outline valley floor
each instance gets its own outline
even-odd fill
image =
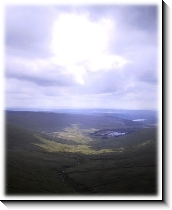
[[[157,139],[156,135],[157,131],[156,127],[144,128],[138,126],[137,130],[133,127],[129,128],[126,126],[122,127],[129,130],[128,134],[117,137],[111,137],[107,139],[102,139],[101,136],[90,135],[99,129],[85,127],[78,124],[72,124],[62,129],[56,130],[49,132],[41,132],[22,127],[14,123],[8,122],[6,125],[6,165],[5,172],[6,176],[6,195],[154,195],[158,192],[157,181]]]

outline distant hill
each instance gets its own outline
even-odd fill
[[[69,127],[72,124],[77,124],[82,127],[83,126],[89,128],[95,128],[99,129],[106,128],[121,128],[125,126],[132,126],[139,127],[141,124],[138,122],[134,122],[131,120],[122,119],[118,117],[116,117],[110,114],[95,114],[90,115],[76,114],[63,113],[41,112],[40,112],[18,111],[6,111],[6,121],[9,122],[13,123],[17,125],[22,126],[28,129],[35,130],[41,132],[51,132],[64,129],[65,127]]]

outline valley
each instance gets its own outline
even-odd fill
[[[5,191],[7,195],[104,195],[153,195],[157,193],[157,126],[147,126],[142,123],[105,114],[88,114],[32,112],[6,111],[6,168],[5,172],[6,176],[6,187]]]

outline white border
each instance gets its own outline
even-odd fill
[[[18,4],[25,5],[57,5],[61,4],[65,5],[74,4],[86,5],[90,4],[94,5],[92,4],[126,4],[149,5],[155,4],[158,5],[162,4],[162,1],[158,0],[93,0],[95,1],[91,0],[23,0],[5,0],[3,1],[2,1],[4,5],[20,5]],[[167,0],[165,1],[169,1],[171,0]]]
[[[140,1],[129,1],[120,0],[122,1],[106,0],[108,1],[97,0],[91,1],[93,0],[83,1],[69,1],[63,0],[65,1],[49,0],[36,0],[32,2],[32,1],[28,0],[22,1],[23,0],[17,1],[13,1],[5,0],[7,1],[3,2],[3,7],[1,7],[2,13],[1,11],[1,15],[3,14],[3,10],[5,5],[12,5],[17,4],[15,5],[24,4],[31,5],[35,4],[39,5],[64,4],[69,4],[73,3],[78,4],[109,4],[113,3],[124,4],[131,4],[150,5],[154,4],[158,5],[159,9],[159,17],[160,15],[159,22],[159,34],[161,34],[161,21],[162,1],[158,0],[154,0],[152,1],[148,0]],[[160,200],[162,199],[162,195],[161,193],[156,196],[100,196],[102,197],[94,196],[96,197],[90,196],[83,196],[79,197],[69,196],[49,196],[16,196],[8,196],[4,195],[3,189],[1,187],[1,199],[4,200],[76,200],[74,199],[83,200],[136,200]],[[161,152],[162,146],[160,143],[159,150],[159,157],[158,162],[161,166],[162,160]],[[161,175],[162,169],[160,166],[159,170],[159,178],[160,186],[159,191],[161,191],[161,180],[162,176]],[[161,97],[162,93],[161,88],[161,83],[160,86],[159,91],[160,95],[159,106],[161,111],[162,106],[161,105]],[[162,52],[161,39],[161,35],[159,35],[159,40],[160,44],[159,49],[161,53]],[[1,125],[3,128],[4,117],[2,112],[0,116],[2,120]],[[2,174],[1,179],[2,187],[4,184],[4,174]],[[160,74],[160,81],[162,77],[161,73],[162,71],[160,64],[159,76]],[[4,37],[2,34],[1,44],[4,45]],[[160,125],[159,134],[160,138],[162,133],[161,131],[162,125]],[[160,63],[162,63],[162,55],[160,52],[159,58],[160,59]],[[4,59],[3,60],[4,51],[3,46],[2,49],[2,62]],[[3,87],[1,90],[2,97],[3,95],[2,102],[4,98],[3,89]],[[1,170],[2,172],[4,168],[4,164],[1,164]],[[1,72],[2,84],[4,83],[3,79],[2,70]],[[2,151],[0,155],[4,157],[4,151]],[[5,20],[2,17],[0,22],[4,22],[1,20]],[[4,145],[2,145],[1,148],[4,148]],[[1,23],[3,27],[4,27],[3,23]],[[139,206],[139,210],[141,207],[143,206]],[[162,114],[160,110],[160,115]],[[4,134],[3,132],[3,136],[4,138]],[[162,140],[161,138],[160,141]]]

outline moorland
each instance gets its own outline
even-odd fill
[[[157,192],[157,181],[158,177],[157,170],[158,166],[157,161],[157,147],[158,143],[157,136],[157,124],[154,113],[150,112],[124,112],[120,113],[92,112],[67,112],[25,111],[5,111],[5,118],[5,193],[8,195],[114,195],[155,195]],[[148,120],[143,122],[133,121],[136,118],[144,118]],[[108,134],[113,132],[113,136]],[[124,135],[114,135],[120,133]]]

